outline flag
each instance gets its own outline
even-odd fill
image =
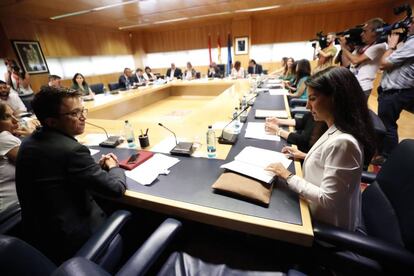
[[[211,37],[209,34],[208,39],[208,43],[209,59],[209,65],[212,64],[212,60],[211,47]]]
[[[221,45],[220,38],[220,34],[218,34],[217,41],[218,58],[218,64],[221,64],[222,63],[221,58]]]
[[[232,60],[231,49],[232,45],[231,36],[229,32],[227,40],[228,55],[227,64],[227,75],[230,75],[231,71]]]

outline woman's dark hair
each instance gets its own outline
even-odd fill
[[[285,77],[287,74],[289,69],[288,64],[289,63],[287,63],[289,59],[291,59],[293,63],[292,65],[293,71],[294,69],[294,65],[295,61],[292,57],[288,57],[290,58],[287,58],[285,65],[285,68],[283,74]]]
[[[41,123],[42,125],[46,125],[44,121],[48,118],[58,118],[60,113],[60,109],[62,105],[63,99],[68,98],[72,98],[81,97],[82,94],[76,90],[67,89],[63,88],[59,88],[44,86],[35,96],[31,104],[35,114],[37,118]]]
[[[296,80],[297,82],[302,78],[306,76],[310,76],[311,70],[310,62],[306,59],[303,59],[296,62],[296,67],[295,65],[296,72],[295,77],[296,75]]]
[[[341,67],[330,67],[317,73],[309,78],[306,82],[307,86],[326,96],[331,97],[333,104],[333,114],[336,127],[343,132],[350,134],[358,140],[364,147],[364,153],[365,164],[369,163],[375,151],[375,135],[372,121],[369,112],[366,99],[362,89],[357,79],[348,69]]]
[[[144,70],[145,72],[148,68],[151,72],[151,68],[148,66],[146,66]]]
[[[72,79],[73,85],[77,86],[78,84],[76,80],[77,77],[80,76],[83,78],[82,85],[84,88],[87,84],[85,80],[85,77],[80,73],[76,73]]]
[[[240,61],[236,61],[234,65],[235,70],[236,69],[240,68],[241,64],[241,62]]]

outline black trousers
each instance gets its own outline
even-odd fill
[[[380,86],[378,89],[378,115],[384,124],[386,128],[386,134],[384,138],[382,146],[380,146],[380,151],[382,156],[387,157],[396,146],[399,142],[398,135],[398,127],[397,122],[403,109],[406,109],[410,107],[414,104],[414,88],[404,89],[396,89],[383,91]]]

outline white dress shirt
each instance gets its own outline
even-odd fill
[[[296,176],[291,177],[287,182],[290,189],[298,193],[309,202],[312,217],[316,220],[353,231],[359,226],[361,215],[361,202],[360,181],[363,164],[363,151],[357,140],[352,135],[341,132],[333,124],[319,139],[313,146],[308,153],[304,161],[303,168],[303,178]]]

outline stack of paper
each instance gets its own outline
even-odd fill
[[[280,141],[280,137],[276,135],[272,134],[269,134],[265,132],[265,123],[249,122],[246,128],[245,137],[246,138],[258,139],[263,140]]]
[[[286,95],[290,94],[287,92],[289,91],[283,88],[277,88],[275,89],[269,89],[269,94],[272,95]]]
[[[277,152],[259,148],[247,146],[236,156],[234,161],[222,165],[221,168],[223,168],[237,172],[241,174],[246,175],[264,182],[269,183],[271,182],[275,174],[264,169],[271,163],[280,162],[286,168],[288,168],[292,161],[287,158],[284,154]]]
[[[288,118],[288,112],[287,114],[286,110],[269,110],[257,109],[255,114],[255,118],[264,118],[271,117],[284,118]]]
[[[126,176],[131,179],[143,185],[149,185],[157,178],[159,174],[168,174],[169,170],[168,169],[180,161],[178,158],[176,158],[157,153],[151,158],[131,171],[125,171]]]

